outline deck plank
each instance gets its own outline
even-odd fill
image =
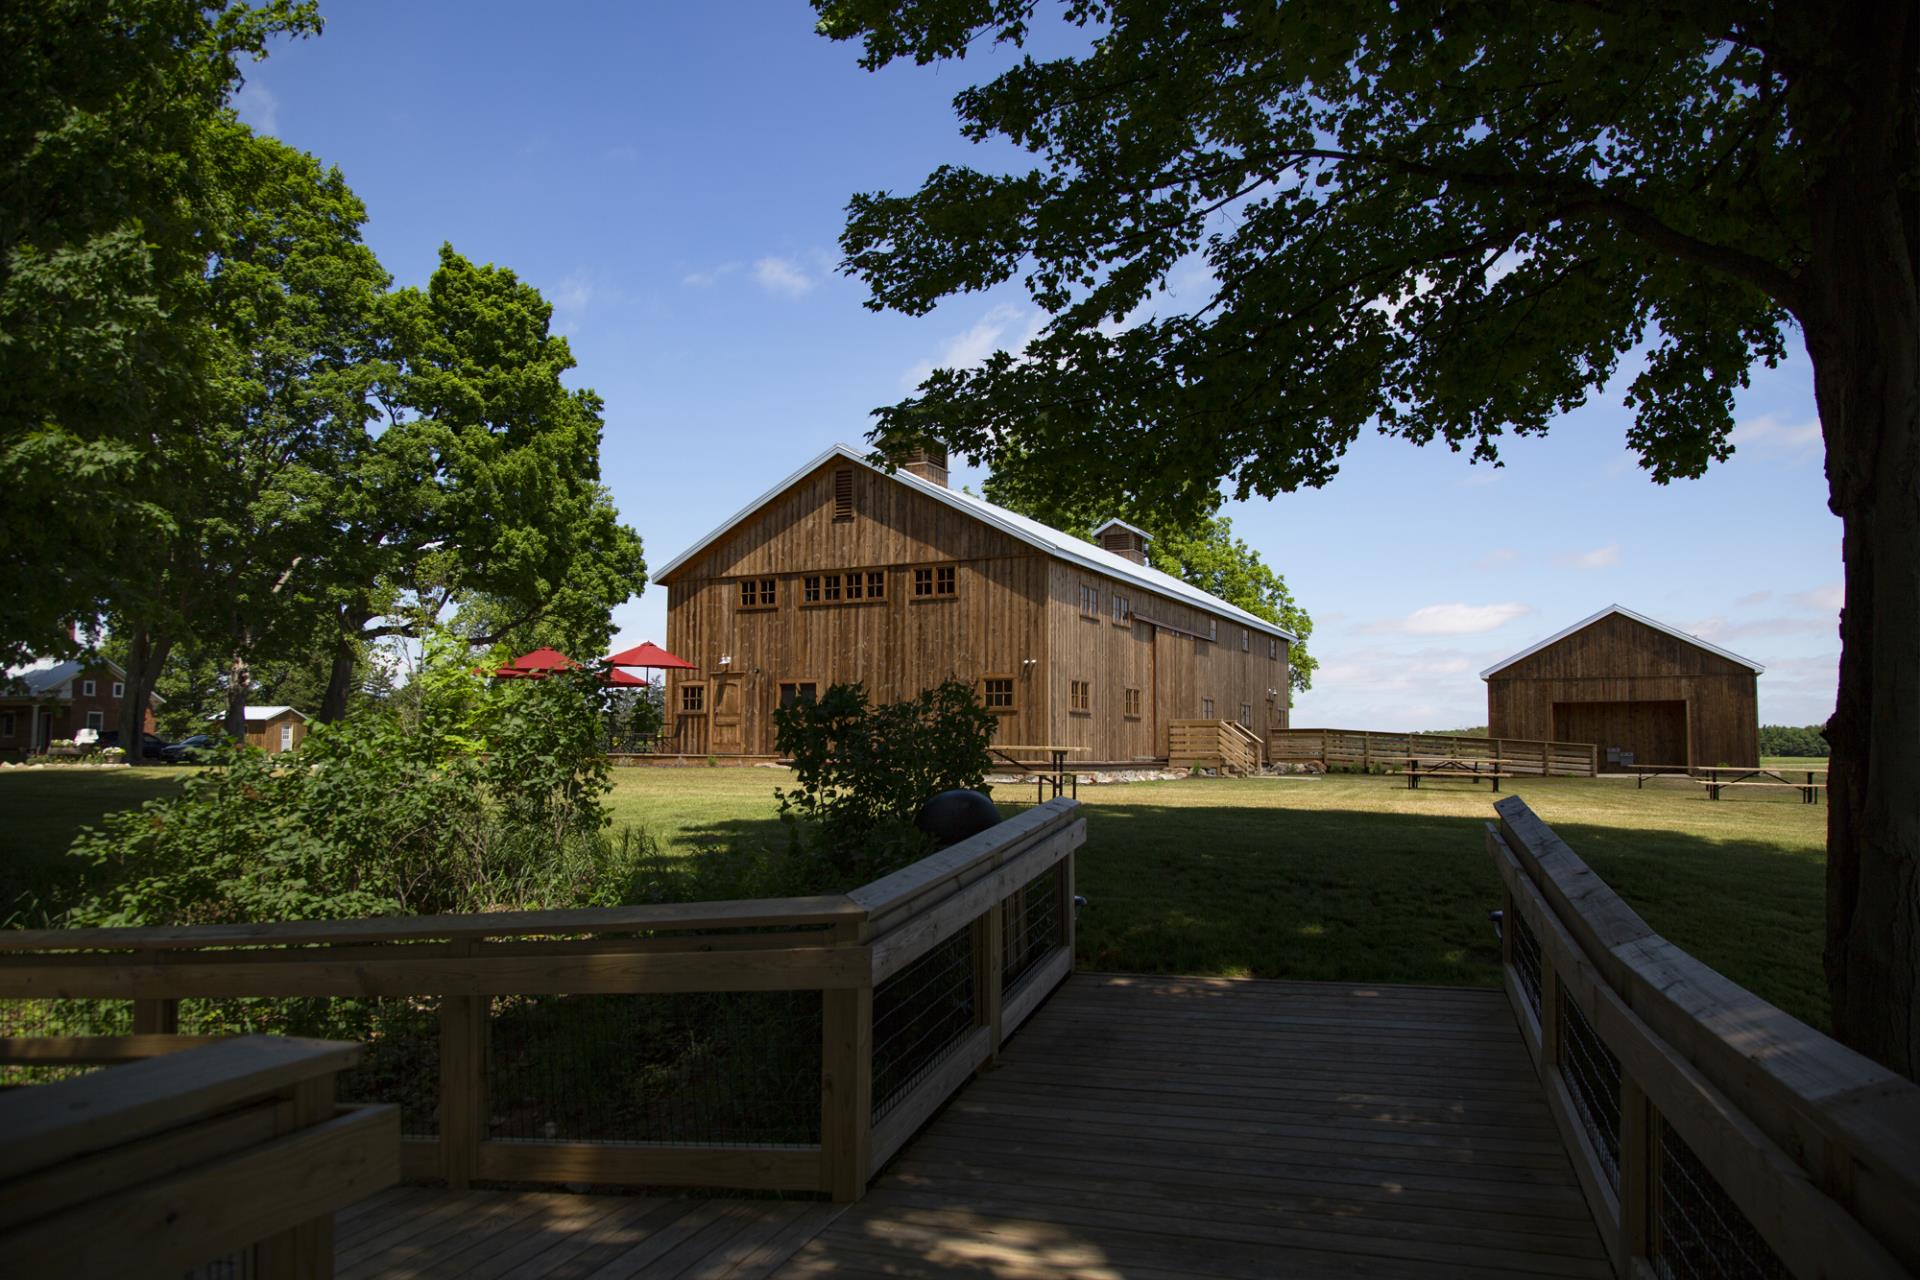
[[[729,1200],[520,1192],[389,1192],[342,1215],[341,1276],[362,1280],[468,1275],[506,1280],[612,1280],[632,1276],[741,1280],[751,1277],[961,1277],[1003,1280],[1351,1277],[1603,1280],[1611,1271],[1502,993],[1464,989],[1083,974],[1070,978],[1004,1050],[1000,1066],[970,1083],[873,1180],[867,1198],[849,1207],[808,1200]]]

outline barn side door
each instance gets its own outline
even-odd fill
[[[716,675],[711,680],[712,705],[710,714],[711,740],[710,750],[715,754],[739,754],[743,749],[742,698],[741,677]]]

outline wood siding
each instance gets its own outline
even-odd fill
[[[1492,675],[1488,680],[1488,723],[1491,736],[1582,741],[1584,734],[1602,731],[1600,768],[1608,769],[1607,748],[1616,747],[1633,752],[1637,763],[1684,766],[1758,764],[1756,675],[1752,670],[1691,643],[1616,613]],[[1682,746],[1689,753],[1686,759],[1655,759]],[[1676,713],[1684,721],[1684,733],[1676,728]]]
[[[1023,543],[897,479],[833,459],[782,492],[708,549],[663,578],[669,594],[667,648],[697,665],[668,679],[668,750],[692,755],[773,754],[773,714],[783,683],[861,681],[876,702],[908,697],[951,676],[976,684],[989,676],[1014,680],[1016,708],[1002,718],[998,741],[1084,747],[1081,762],[1165,758],[1169,723],[1202,716],[1209,697],[1217,719],[1238,719],[1245,703],[1256,735],[1286,721],[1288,667],[1284,640],[1270,657],[1267,636],[1224,617],[1214,618],[1218,640],[1209,640],[1209,612],[1122,579],[1088,571]],[[883,572],[885,599],[809,604],[801,599],[808,575]],[[954,566],[955,595],[926,601],[911,596],[914,568]],[[773,578],[776,602],[771,608],[742,608],[740,581]],[[681,689],[691,681],[703,684],[703,712],[683,715]],[[835,519],[841,472],[850,472],[852,519]],[[1070,708],[1071,683],[1080,679],[1091,686],[1087,711]],[[1082,616],[1081,586],[1097,591],[1097,617]],[[1112,618],[1115,592],[1131,602],[1128,619]],[[1128,689],[1140,690],[1139,716],[1127,715]]]

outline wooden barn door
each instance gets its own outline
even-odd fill
[[[710,722],[712,740],[710,750],[715,754],[740,754],[743,749],[742,693],[740,677],[715,675],[711,682],[711,699]]]

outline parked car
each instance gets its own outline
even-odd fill
[[[215,739],[206,734],[196,734],[161,747],[160,757],[164,762],[177,764],[197,762],[205,757],[215,745]]]

